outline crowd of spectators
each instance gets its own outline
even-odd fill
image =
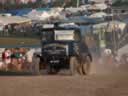
[[[0,69],[7,71],[13,70],[14,71],[28,71],[32,70],[31,66],[32,68],[32,62],[34,51],[32,51],[26,48],[12,48],[10,49],[5,49],[3,53],[2,54],[2,63],[3,61],[2,68]]]

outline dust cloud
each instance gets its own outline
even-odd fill
[[[128,64],[122,64],[118,62],[116,62],[113,58],[109,57],[99,57],[93,56],[93,62],[91,64],[90,74],[102,74],[102,75],[106,74],[110,74],[118,72],[127,72],[128,66]]]

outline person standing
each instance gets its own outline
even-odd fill
[[[79,73],[82,75],[88,75],[90,71],[91,64],[92,60],[92,56],[88,47],[86,41],[85,37],[83,37],[81,42],[78,44],[77,57],[78,64],[78,68],[77,68]]]
[[[27,69],[31,72],[33,72],[32,61],[33,61],[32,58],[33,60],[33,55],[35,51],[34,49],[30,49],[26,52],[25,57],[26,55],[26,60],[27,64],[26,65]]]

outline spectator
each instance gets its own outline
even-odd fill
[[[33,71],[32,64],[33,55],[35,51],[34,49],[30,49],[26,54],[26,60],[29,67],[29,71],[33,72],[31,71]]]
[[[2,54],[2,59],[5,65],[4,64],[6,71],[8,70],[8,66],[11,62],[11,51],[9,49],[5,49],[5,50]]]
[[[21,58],[22,56],[19,51],[19,48],[17,48],[13,49],[12,53],[13,52],[11,56],[12,62],[11,61],[12,64],[15,68],[15,70],[21,71],[22,67]]]

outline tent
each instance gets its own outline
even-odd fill
[[[19,9],[15,10],[8,10],[3,12],[5,13],[9,13],[13,15],[20,16],[22,16],[29,13],[32,9]]]
[[[68,8],[66,8],[65,11],[68,11],[72,13],[76,13],[80,11],[86,11],[86,8],[82,6],[78,8],[72,8],[74,7]]]
[[[0,16],[0,24],[4,25],[13,24],[18,24],[30,22],[32,21],[30,19],[18,16]]]
[[[108,32],[113,32],[111,31],[120,29],[122,33],[126,27],[126,23],[118,21],[109,21],[111,22],[106,22],[98,24],[95,24],[93,27],[93,28],[98,29],[104,28],[105,29],[106,27],[107,31]]]
[[[63,20],[58,21],[64,23],[70,23],[83,24],[94,24],[99,23],[104,21],[104,20],[100,18],[95,18],[97,19],[93,18],[95,19],[83,16],[77,16],[75,17],[74,15],[74,17]]]
[[[91,18],[102,18],[107,16],[108,15],[104,12],[99,12],[95,13],[89,16]]]
[[[97,3],[99,4],[95,4],[88,7],[89,10],[106,10],[107,9],[107,5],[103,3]]]
[[[9,13],[13,15],[19,16],[23,16],[29,13],[34,9],[31,8],[27,8],[29,9],[21,9],[9,10],[0,12],[1,13]],[[47,8],[38,8],[34,10],[41,12],[45,11],[49,11],[51,9]]]
[[[62,12],[63,8],[52,8],[51,10],[47,11],[41,11],[33,10],[26,15],[26,17],[30,18],[32,20],[43,21],[52,20],[55,19],[53,20],[58,19],[64,19],[65,17],[63,13],[62,15]]]

